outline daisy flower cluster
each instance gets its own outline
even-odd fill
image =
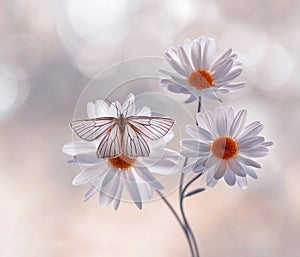
[[[68,162],[80,164],[82,171],[73,181],[73,185],[90,184],[90,189],[85,196],[85,200],[99,192],[99,198],[100,206],[106,207],[113,203],[114,209],[118,209],[125,187],[137,207],[142,209],[142,202],[150,200],[153,196],[153,192],[163,190],[163,185],[157,180],[153,174],[160,174],[169,175],[177,171],[180,154],[186,158],[181,177],[186,173],[206,174],[206,186],[213,187],[222,177],[229,186],[237,184],[242,188],[246,188],[248,184],[248,177],[257,178],[256,171],[262,166],[254,159],[266,156],[272,143],[259,134],[263,128],[262,123],[257,121],[247,124],[247,110],[243,109],[235,112],[233,107],[217,107],[214,112],[207,110],[196,113],[196,124],[186,124],[186,131],[192,137],[181,140],[181,154],[166,148],[166,144],[173,138],[173,133],[168,124],[158,121],[150,122],[151,112],[150,108],[146,106],[136,110],[134,94],[129,94],[123,105],[117,101],[109,104],[103,100],[98,100],[94,103],[87,103],[87,111],[88,121],[75,121],[75,127],[71,127],[82,140],[78,141],[73,141],[64,145],[63,152],[73,158]],[[238,56],[232,49],[228,49],[221,57],[215,58],[216,47],[214,39],[202,36],[193,40],[186,39],[181,46],[169,48],[164,56],[172,71],[161,69],[162,76],[161,85],[173,93],[186,94],[188,98],[185,103],[200,101],[202,97],[221,101],[218,93],[229,93],[243,88],[246,83],[234,80],[241,74],[243,68]],[[126,144],[132,148],[129,155],[122,151],[115,155]],[[129,124],[135,117],[146,120],[141,123]],[[106,138],[95,136],[100,131],[111,135]],[[124,143],[125,134],[131,139]],[[142,127],[146,125],[147,129],[143,131]],[[155,136],[156,132],[161,135]],[[116,124],[111,126],[111,122]]]
[[[198,158],[183,168],[183,173],[206,173],[206,184],[212,188],[223,176],[226,183],[231,186],[237,184],[242,188],[247,188],[247,176],[257,179],[257,176],[254,169],[261,168],[261,165],[252,159],[265,156],[268,152],[268,148],[273,143],[265,140],[259,133],[264,129],[262,123],[257,121],[246,125],[247,110],[244,109],[239,111],[235,114],[233,107],[217,107],[214,113],[208,110],[196,114],[196,125],[192,124],[186,126],[186,131],[192,137],[181,140],[182,149],[181,154],[187,158]],[[183,44],[177,47],[171,47],[164,55],[165,59],[174,71],[160,70],[164,77],[161,81],[161,85],[173,93],[186,94],[190,96],[184,103],[189,103],[197,100],[201,101],[202,97],[221,101],[217,94],[220,93],[229,93],[240,89],[245,86],[245,82],[233,82],[241,73],[243,69],[242,64],[238,59],[238,55],[229,49],[220,57],[216,59],[214,57],[216,47],[214,39],[202,36],[193,40],[186,39]]]

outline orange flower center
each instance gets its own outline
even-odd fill
[[[125,170],[131,168],[134,164],[136,160],[135,158],[128,157],[127,155],[121,154],[121,155],[117,157],[111,158],[108,159],[109,164],[113,167],[121,170]]]
[[[203,89],[211,87],[213,85],[214,79],[212,75],[207,71],[202,69],[198,69],[190,73],[188,80],[190,85],[195,87],[200,90]]]
[[[224,136],[216,139],[215,139],[211,145],[211,151],[214,155],[216,157],[220,159],[227,160],[233,158],[237,155],[239,148],[238,150],[238,145],[235,140],[230,137]]]

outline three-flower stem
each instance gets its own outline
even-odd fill
[[[184,232],[188,242],[191,254],[192,257],[200,257],[197,242],[195,236],[187,219],[184,208],[184,199],[188,196],[198,193],[205,190],[201,188],[193,191],[189,193],[187,193],[188,188],[203,174],[201,173],[200,173],[191,179],[185,186],[183,185],[184,181],[184,173],[182,172],[181,174],[179,188],[179,199],[180,211],[182,219],[179,216],[168,200],[162,195],[160,191],[156,191],[160,196],[164,202],[171,211],[180,225]],[[201,98],[199,98],[197,113],[201,111]],[[186,156],[184,163],[183,168],[187,165],[188,161],[188,159]]]

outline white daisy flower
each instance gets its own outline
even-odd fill
[[[245,82],[231,82],[242,73],[242,63],[237,60],[237,54],[233,53],[232,49],[227,50],[221,57],[214,61],[213,62],[215,51],[215,43],[214,39],[202,36],[192,41],[188,39],[186,39],[183,44],[176,48],[172,47],[166,52],[164,56],[166,60],[175,71],[176,73],[164,70],[159,71],[168,77],[163,79],[161,81],[162,86],[167,87],[171,92],[178,93],[189,94],[190,96],[184,103],[189,103],[203,97],[220,100],[215,93],[226,93],[237,90],[245,86]]]
[[[187,157],[197,157],[197,160],[189,164],[184,168],[184,172],[194,172],[199,173],[206,172],[206,184],[211,187],[215,185],[219,179],[223,177],[228,185],[233,186],[236,182],[242,188],[247,188],[247,175],[255,179],[258,178],[253,168],[261,168],[261,165],[252,159],[262,157],[268,154],[268,147],[272,145],[272,142],[266,141],[264,137],[257,135],[263,130],[263,125],[258,121],[245,125],[247,113],[245,109],[240,110],[236,115],[232,107],[227,108],[221,107],[217,107],[214,113],[209,110],[202,113],[198,113],[196,117],[198,125],[187,125],[186,130],[192,138],[181,140],[181,146],[183,147],[182,154]]]
[[[68,163],[78,163],[83,171],[75,177],[72,183],[75,185],[89,184],[90,188],[83,200],[87,200],[99,191],[99,201],[101,207],[107,207],[112,203],[115,210],[118,209],[122,197],[123,189],[126,188],[131,198],[140,209],[142,208],[142,202],[151,200],[154,190],[163,190],[164,188],[159,181],[155,178],[154,174],[168,175],[177,172],[177,165],[180,155],[176,152],[164,147],[173,138],[174,134],[171,130],[167,135],[159,139],[148,143],[151,149],[149,157],[130,157],[123,154],[117,157],[111,158],[97,158],[96,152],[99,142],[75,141],[68,143],[63,146],[62,151],[68,155],[73,157]],[[122,106],[119,102],[115,102],[109,105],[102,100],[98,100],[94,103],[88,103],[87,108],[88,118],[103,117],[117,117],[117,111],[116,106],[128,115],[140,115],[151,116],[151,109],[145,106],[135,112],[135,106],[132,93],[130,94]]]

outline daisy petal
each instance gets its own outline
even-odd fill
[[[107,207],[114,199],[119,189],[120,182],[120,178],[118,176],[114,176],[114,179],[111,180],[110,184],[101,188],[101,191],[99,195],[99,202],[101,207]]]
[[[253,169],[253,168],[246,166],[244,166],[244,169],[247,174],[248,175],[253,178],[256,179],[258,178],[257,175]]]
[[[239,155],[235,158],[237,158],[237,161],[247,166],[251,166],[257,168],[261,168],[261,165],[255,161],[251,159],[243,157],[244,156]]]
[[[116,211],[118,209],[122,195],[123,189],[124,186],[122,182],[120,180],[120,183],[118,191],[113,202],[114,210]]]
[[[226,171],[227,167],[226,163],[225,161],[221,161],[219,164],[217,169],[214,175],[214,178],[218,180],[223,177]]]
[[[242,165],[234,159],[230,159],[232,160],[228,160],[228,166],[233,173],[239,176],[244,177],[246,176],[246,174],[244,170]]]
[[[244,127],[246,121],[247,115],[247,110],[243,109],[244,110],[240,110],[235,117],[232,123],[229,134],[231,137],[235,138],[240,135],[240,134]]]
[[[145,181],[149,183],[152,187],[159,190],[163,190],[164,188],[158,181],[149,171],[147,168],[137,168],[136,166],[135,170],[136,174]]]
[[[230,186],[233,186],[235,184],[236,180],[236,175],[229,169],[227,169],[224,175],[224,179],[226,183]]]
[[[196,138],[200,140],[208,141],[212,139],[212,137],[211,133],[207,130],[198,126],[193,124],[188,124],[190,125],[186,125],[185,128],[187,133],[194,138]]]
[[[240,152],[243,154],[248,156],[249,157],[257,158],[266,156],[269,152],[269,150],[265,147],[255,147],[257,148],[244,149],[240,149]]]
[[[76,176],[73,180],[72,183],[74,185],[80,185],[88,183],[93,183],[91,182],[101,177],[105,174],[106,174],[107,170],[106,168],[99,165],[95,165],[87,168]]]
[[[265,141],[264,137],[259,136],[256,136],[248,138],[243,138],[237,141],[240,149],[248,149],[254,147],[256,147],[260,145]]]
[[[215,52],[215,43],[214,39],[210,38],[208,38],[205,45],[203,57],[203,65],[202,63],[203,68],[208,70],[210,68],[212,60],[212,58]]]
[[[89,119],[96,118],[97,118],[96,110],[95,105],[94,103],[90,102],[87,104],[87,114]]]
[[[141,197],[136,181],[134,177],[131,173],[132,172],[124,172],[125,184],[128,192],[132,199],[135,203],[139,209],[142,209],[142,201]]]
[[[184,101],[184,103],[188,104],[189,103],[196,101],[197,99],[194,95],[190,95],[189,98]]]
[[[209,145],[198,141],[195,141],[195,139],[182,139],[180,143],[182,147],[184,147],[193,151],[197,152],[201,154],[202,153],[204,154],[209,151],[210,147]]]
[[[191,55],[192,63],[195,69],[197,69],[201,68],[202,64],[202,60],[201,45],[199,40],[194,40],[192,44],[192,53]]]
[[[227,120],[225,112],[223,108],[218,108],[216,112],[216,122],[218,134],[219,136],[223,136],[227,134]]]
[[[96,110],[97,117],[106,117],[110,116],[109,109],[109,108],[105,101],[101,99],[100,99],[95,102]]]
[[[247,178],[245,177],[241,177],[237,176],[236,179],[238,186],[243,189],[246,189],[248,184],[247,182]]]
[[[84,197],[84,201],[86,201],[90,199],[94,194],[98,192],[98,189],[96,187],[92,186],[85,195]]]
[[[89,153],[97,151],[95,150],[97,149],[95,144],[90,142],[82,141],[74,141],[72,142],[67,143],[62,147],[62,151],[66,154],[72,156],[76,156],[74,155]]]

